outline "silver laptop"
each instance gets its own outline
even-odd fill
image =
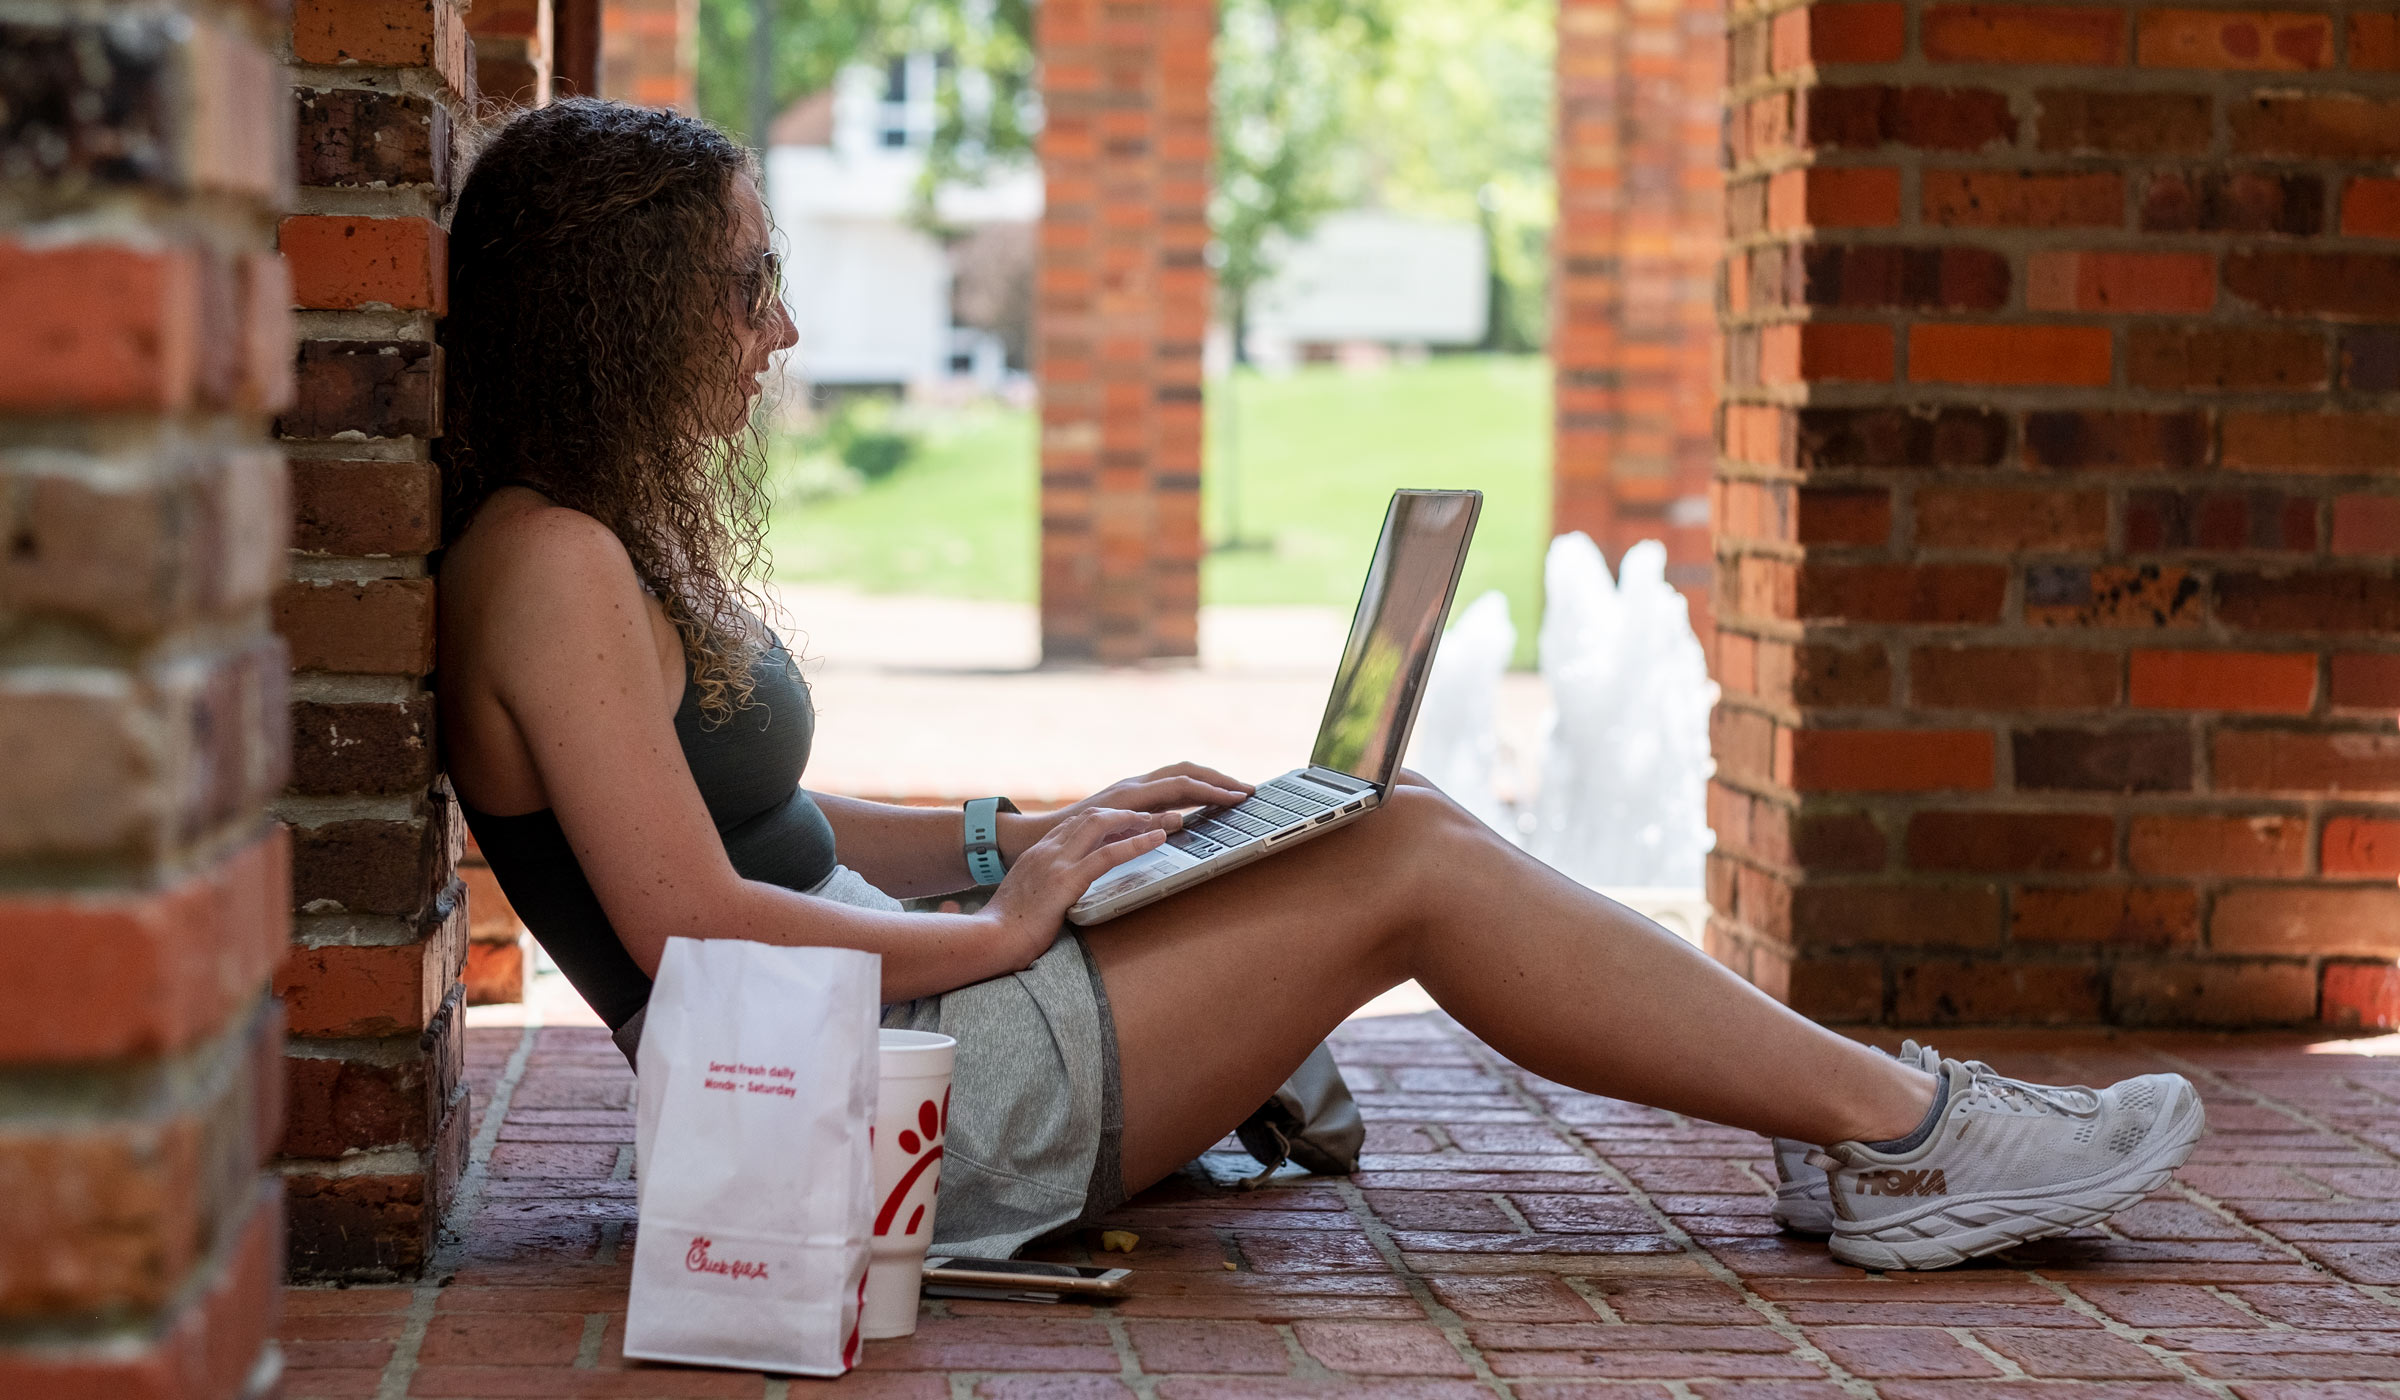
[[[1104,874],[1067,913],[1078,926],[1100,923],[1358,819],[1382,802],[1400,766],[1480,510],[1481,492],[1401,490],[1392,497],[1308,766],[1274,778],[1238,806],[1193,812],[1165,844]]]

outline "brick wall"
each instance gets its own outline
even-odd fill
[[[472,46],[477,90],[486,101],[527,106],[543,106],[550,100],[552,79],[553,10],[551,0],[477,0],[466,16]]]
[[[280,1162],[290,1196],[292,1269],[303,1275],[403,1275],[421,1267],[463,1157],[467,1119],[460,1080],[459,975],[467,936],[463,889],[454,872],[460,822],[433,765],[433,590],[425,555],[439,544],[438,482],[427,444],[440,430],[439,355],[433,331],[446,291],[444,207],[451,191],[454,137],[473,87],[462,9],[450,0],[397,8],[371,0],[301,0],[292,29],[300,189],[280,228],[298,318],[297,399],[278,423],[290,467],[296,529],[274,618],[291,647],[294,772],[275,810],[293,831],[293,950],[275,986],[287,1005],[290,1114]]]
[[[284,554],[284,475],[266,430],[290,392],[285,273],[268,237],[291,176],[267,7],[184,3],[11,10],[0,27],[0,483],[8,548],[0,566],[0,1128],[0,1394],[155,1398],[252,1396],[272,1385],[282,1214],[278,1182],[262,1170],[281,1121],[280,1027],[267,979],[285,954],[287,843],[262,808],[287,771],[284,658],[266,611]]]
[[[650,106],[670,107],[685,113],[697,112],[698,0],[601,0],[599,96]]]
[[[1916,1],[1741,9],[1733,15],[1726,383],[1718,505],[1719,676],[1712,947],[1731,964],[1815,1014],[1851,1019],[2246,1024],[2310,1021],[2390,1024],[2400,943],[2400,740],[2390,717],[2400,698],[2400,199],[2400,13],[2384,9],[2194,10],[2127,5],[1979,6]]]
[[[1669,547],[1669,579],[1685,592],[1705,633],[1711,568],[1707,501],[1715,455],[1716,277],[1722,226],[1722,184],[1716,154],[1723,88],[1723,20],[1719,5],[1629,6],[1621,0],[1560,0],[1558,36],[1557,226],[1553,241],[1554,533],[1590,533],[1613,562],[1631,543],[1657,537]]]
[[[1209,93],[1215,12],[1212,0],[1045,0],[1038,17],[1046,122],[1040,141],[1047,196],[1039,252],[1035,371],[1041,398],[1041,622],[1046,661],[1115,663],[1196,655],[1200,555],[1201,353],[1210,311],[1206,210],[1212,156]]]

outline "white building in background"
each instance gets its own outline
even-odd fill
[[[1423,218],[1381,210],[1353,210],[1325,215],[1305,238],[1284,250],[1274,274],[1254,292],[1249,312],[1248,349],[1262,363],[1288,362],[1303,347],[1367,344],[1404,347],[1469,346],[1483,342],[1487,331],[1490,287],[1488,251],[1482,229],[1472,221]]]
[[[773,125],[766,160],[767,202],[787,247],[786,297],[800,337],[786,366],[791,374],[813,385],[924,388],[965,380],[990,389],[1006,378],[1004,345],[998,335],[955,323],[953,252],[910,221],[936,120],[936,59],[915,54],[884,66],[854,65],[843,70],[832,89],[795,103]],[[936,192],[935,215],[942,224],[968,233],[1020,231],[1027,250],[1044,201],[1040,173],[1029,166],[979,186],[949,185]]]

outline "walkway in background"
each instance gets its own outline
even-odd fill
[[[1252,782],[1305,763],[1350,619],[1342,610],[1298,607],[1209,607],[1202,610],[1199,663],[1139,669],[1039,669],[1038,620],[1031,606],[946,599],[877,597],[834,588],[793,586],[779,590],[782,613],[817,700],[817,738],[806,781],[811,788],[860,796],[930,799],[1006,794],[1029,806],[1074,800],[1119,779],[1180,759],[1193,759]],[[1528,754],[1537,747],[1547,692],[1532,674],[1511,674],[1503,684],[1502,741]]]
[[[2094,1082],[2171,1066],[2202,1082],[2213,1128],[2179,1181],[2110,1224],[1944,1274],[1876,1276],[1832,1263],[1821,1245],[1778,1238],[1766,1216],[1771,1168],[1760,1138],[1577,1092],[1517,1071],[1437,1013],[1352,1021],[1334,1042],[1371,1125],[1364,1171],[1347,1180],[1295,1177],[1253,1195],[1229,1192],[1198,1170],[1144,1193],[1108,1223],[1138,1232],[1132,1297],[1107,1307],[928,1302],[915,1338],[867,1345],[862,1369],[835,1385],[623,1362],[619,1346],[634,1239],[631,1075],[599,1029],[472,1029],[467,1063],[476,1112],[464,1229],[448,1240],[441,1277],[424,1285],[287,1291],[288,1399],[383,1396],[787,1397],[822,1393],[906,1400],[1232,1400],[1348,1396],[1452,1400],[2394,1400],[2400,1385],[2400,1054],[2400,1039],[2311,1046],[2295,1039],[1944,1035],[1941,1045],[2041,1079]],[[1084,1231],[1052,1255],[1086,1258],[1097,1237]]]

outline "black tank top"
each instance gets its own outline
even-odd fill
[[[805,891],[823,881],[836,865],[834,832],[819,807],[799,785],[811,748],[814,715],[809,693],[790,654],[770,631],[770,647],[753,661],[751,703],[719,724],[705,722],[687,662],[685,695],[673,721],[681,749],[734,868],[745,878]],[[645,1004],[652,985],[618,938],[550,809],[506,817],[480,812],[461,802],[467,822],[504,892],[525,924],[584,999],[613,1028],[621,1026]]]

